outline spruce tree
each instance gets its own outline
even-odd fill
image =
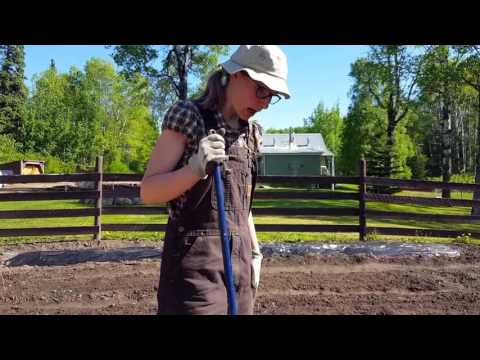
[[[0,45],[0,134],[4,134],[9,136],[15,140],[19,144],[23,143],[22,131],[25,114],[25,106],[27,98],[27,89],[24,82],[25,78],[24,73],[25,69],[24,52],[24,45]]]

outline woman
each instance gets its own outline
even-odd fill
[[[254,115],[280,99],[280,95],[290,98],[287,83],[287,59],[281,49],[273,45],[242,45],[220,69],[211,75],[204,93],[197,101],[179,101],[168,110],[162,124],[162,132],[153,151],[141,185],[141,197],[146,204],[168,202],[169,217],[163,249],[158,297],[158,314],[226,314],[228,309],[215,189],[208,165],[213,162],[223,162],[222,170],[225,192],[225,208],[231,239],[232,262],[238,314],[253,314],[254,294],[259,282],[262,257],[257,240],[251,210],[252,197],[256,175],[256,156],[261,139],[260,126],[248,121]]]

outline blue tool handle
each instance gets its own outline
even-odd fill
[[[224,199],[224,188],[219,164],[215,164],[214,173],[213,171],[216,194],[220,229],[222,241],[222,248],[224,264],[224,268],[226,279],[227,296],[228,304],[228,315],[237,315],[237,306],[234,285],[234,280],[232,268],[230,241],[229,230],[225,212]]]

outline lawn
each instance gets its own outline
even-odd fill
[[[461,231],[472,230],[480,232],[480,223],[451,223],[423,221],[420,214],[468,215],[471,208],[463,207],[433,207],[421,205],[391,204],[376,202],[367,202],[367,209],[390,211],[419,213],[418,219],[412,220],[367,220],[367,226],[455,230]],[[358,241],[358,233],[314,233],[258,232],[258,237],[261,242],[297,242],[304,241],[343,242]],[[358,217],[320,216],[254,216],[255,224],[308,224],[341,225],[358,225]],[[2,219],[0,228],[20,228],[82,226],[91,226],[95,223],[93,217],[79,217],[74,218],[14,219]],[[358,207],[358,200],[269,200],[259,199],[254,201],[254,207],[311,208],[320,207],[327,208],[350,207]],[[87,207],[76,200],[66,200],[62,201],[38,201],[0,202],[0,211],[45,209],[76,209]],[[167,214],[157,215],[102,215],[102,224],[126,223],[136,224],[164,224],[167,220]],[[157,241],[163,239],[163,232],[104,232],[102,234],[102,239],[149,240]],[[418,242],[427,242],[448,243],[454,241],[460,241],[480,244],[480,240],[474,240],[467,237],[459,239],[387,236],[372,234],[369,240],[394,240]],[[92,239],[91,235],[65,236],[19,237],[0,237],[0,243],[25,242],[52,240],[83,240]],[[403,191],[396,195],[407,196],[435,197],[436,193]],[[263,188],[258,191],[306,191],[301,188]],[[453,192],[451,197],[461,199],[472,199],[472,193]],[[355,191],[356,185],[342,185],[336,187],[336,191],[342,192]]]

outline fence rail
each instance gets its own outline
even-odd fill
[[[383,202],[395,204],[409,204],[429,206],[448,207],[465,207],[480,206],[480,201],[476,200],[449,199],[435,198],[417,197],[397,196],[381,194],[375,194],[367,193],[365,196],[367,200],[374,202]]]
[[[259,176],[257,181],[260,183],[279,184],[309,185],[313,184],[318,185],[347,184],[359,184],[360,182],[359,177],[347,177],[313,176]]]
[[[257,192],[255,195],[255,199],[302,199],[329,200],[359,200],[359,193],[332,193],[312,192],[314,191],[306,192],[287,192]]]
[[[404,228],[382,227],[369,227],[369,233],[376,234],[388,235],[407,236],[435,237],[456,237],[465,235],[466,231],[437,230],[435,229],[418,229]],[[480,232],[468,231],[468,234],[472,237],[476,238],[480,238]]]
[[[85,173],[83,174],[77,174],[55,175],[6,175],[0,176],[1,182],[3,184],[14,184],[37,183],[48,183],[71,182],[77,182],[98,181],[100,175],[97,173]]]
[[[365,182],[369,185],[380,185],[391,186],[425,189],[445,189],[465,191],[480,191],[480,184],[451,183],[447,183],[436,181],[405,180],[385,178],[373,177],[366,177]]]
[[[28,228],[24,228],[4,229],[0,229],[0,237],[30,236],[58,235],[68,235],[91,234],[95,234],[99,233],[98,227],[92,226],[80,226],[78,227],[62,227]]]
[[[103,214],[114,215],[138,215],[161,214],[167,214],[167,207],[125,207],[121,208],[115,207],[103,207],[102,212]]]
[[[42,192],[37,192],[39,193],[33,191],[29,192],[9,193],[0,193],[0,201],[28,201],[51,200],[74,200],[97,199],[99,195],[99,191],[84,190],[86,191],[76,191],[66,192],[62,191]]]
[[[420,216],[421,219],[426,221],[441,222],[454,222],[463,223],[473,221],[480,221],[480,216],[475,216],[469,215],[465,216],[461,215],[451,215],[429,214],[407,213],[388,211],[371,210],[367,210],[366,214],[368,218],[381,219],[391,219],[414,220],[418,220]]]
[[[76,217],[95,216],[99,216],[100,212],[98,208],[92,209],[68,209],[46,210],[26,210],[4,211],[0,211],[0,219],[19,219],[28,218],[53,218]]]
[[[467,207],[480,206],[480,200],[446,199],[422,197],[389,195],[367,192],[367,185],[390,186],[419,190],[447,189],[465,191],[480,191],[480,184],[446,183],[435,181],[401,180],[366,176],[366,162],[361,160],[359,177],[279,176],[259,176],[257,183],[262,184],[324,185],[341,184],[349,184],[358,185],[358,191],[347,192],[306,190],[294,191],[256,191],[255,200],[352,200],[357,202],[358,206],[328,208],[316,207],[287,208],[279,207],[254,207],[252,211],[254,215],[285,216],[315,216],[358,217],[358,225],[286,224],[255,224],[257,232],[329,232],[358,233],[360,241],[367,240],[369,234],[414,236],[456,237],[468,233],[473,237],[480,238],[480,232],[466,230],[462,231],[368,226],[368,219],[422,220],[449,223],[472,223],[480,220],[480,216],[425,214],[366,209],[369,202],[379,202],[393,204],[412,204],[422,206],[457,207]],[[0,189],[0,202],[5,201],[80,200],[93,202],[95,208],[74,209],[0,211],[0,219],[64,218],[69,217],[93,217],[93,226],[85,226],[0,229],[0,237],[84,234],[90,234],[99,241],[104,231],[148,231],[163,232],[166,228],[166,224],[102,224],[102,215],[134,215],[167,214],[166,206],[137,206],[119,207],[103,206],[103,199],[114,199],[123,197],[140,198],[139,184],[142,179],[142,174],[103,174],[102,158],[98,157],[94,173],[59,175],[18,175],[0,176],[0,184],[52,184],[48,189],[24,187],[16,188],[9,186]],[[63,186],[63,191],[58,190]]]
[[[336,216],[359,216],[359,208],[338,208],[252,208],[252,214],[256,215],[287,216],[285,215],[292,216],[301,215],[306,216],[313,215]]]
[[[103,224],[103,230],[106,231],[155,231],[162,232],[166,230],[166,224]]]
[[[358,233],[359,229],[358,225],[306,225],[284,224],[255,224],[256,231],[263,232],[329,232]]]

